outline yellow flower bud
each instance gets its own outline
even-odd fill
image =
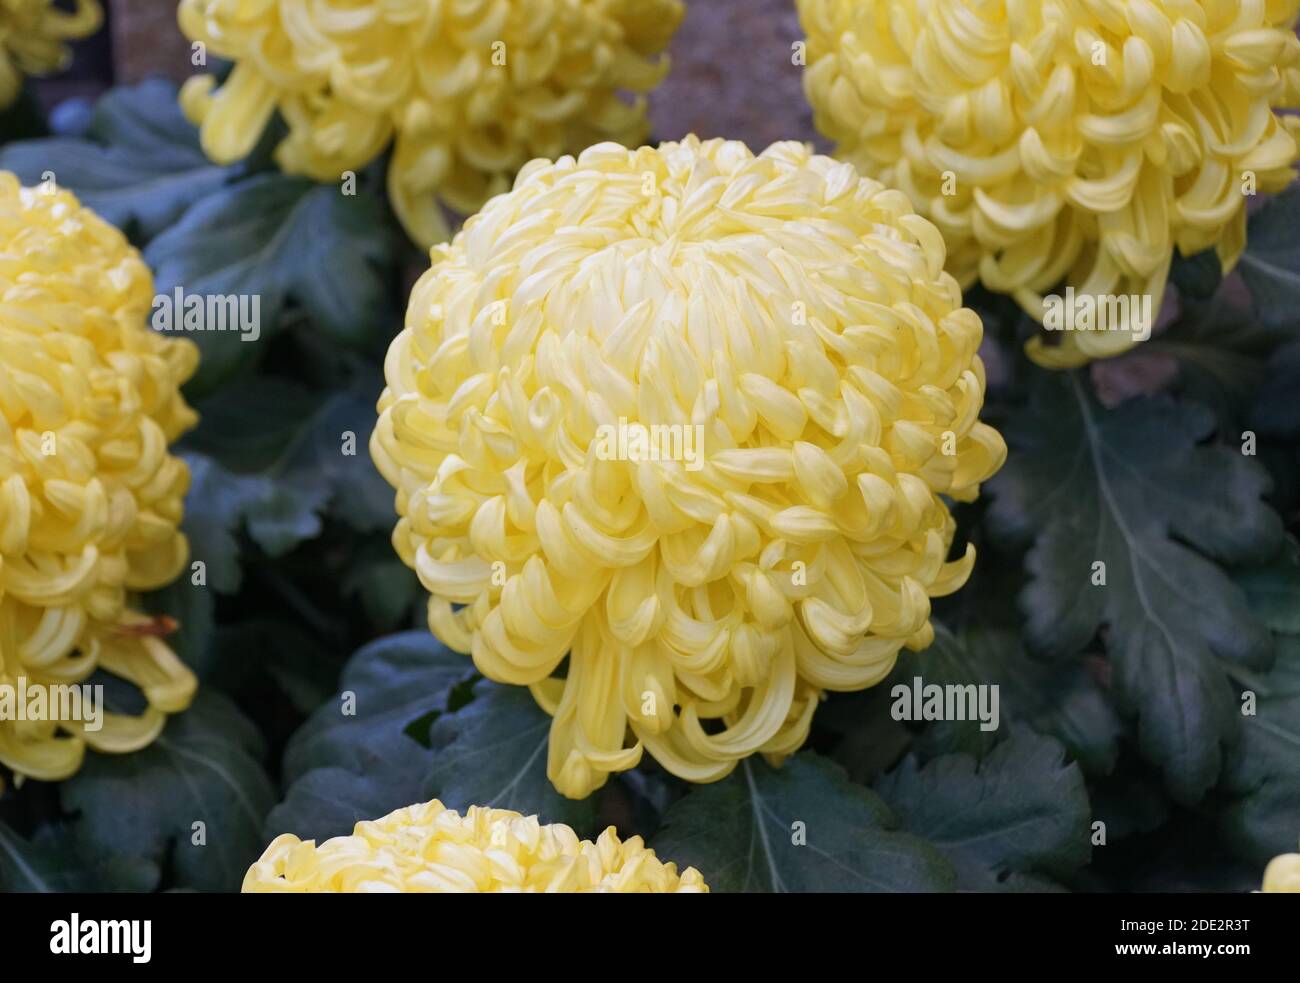
[[[197,420],[177,389],[197,368],[197,348],[188,340],[164,338],[145,327],[154,292],[150,272],[120,232],[53,185],[23,189],[13,174],[0,172],[0,506],[0,761],[20,776],[57,781],[78,770],[86,746],[105,752],[129,752],[148,744],[162,729],[166,716],[188,707],[197,681],[165,643],[169,620],[150,618],[128,606],[128,593],[159,588],[174,579],[185,565],[189,547],[177,529],[190,476],[184,463],[168,454],[166,447]],[[137,685],[148,704],[141,715],[110,713],[88,720],[95,705],[73,703],[68,689],[86,680],[98,668]],[[63,711],[81,705],[75,720]]]
[[[1113,313],[1078,319],[1080,328],[1030,340],[1029,355],[1048,367],[1068,367],[1124,351],[1148,336],[1161,304],[1175,246],[1186,257],[1214,247],[1226,273],[1245,249],[1247,196],[1282,190],[1292,179],[1298,120],[1273,114],[1276,107],[1300,107],[1300,43],[1293,32],[1299,0],[1016,0],[979,4],[955,0],[797,0],[808,37],[806,88],[819,127],[860,170],[906,192],[942,232],[949,246],[948,268],[966,288],[979,279],[988,289],[1012,295],[1028,314],[1058,329],[1075,323],[1051,324],[1063,301],[1043,296],[1063,283]]]
[[[399,809],[378,820],[358,822],[352,835],[332,838],[319,845],[286,833],[275,839],[245,875],[243,893],[352,893],[356,892],[445,893],[545,892],[552,893],[707,893],[708,887],[694,867],[678,875],[675,863],[662,863],[638,836],[623,842],[612,825],[594,842],[580,839],[570,827],[562,824],[542,825],[537,818],[508,810],[471,806],[463,816],[435,801]]]
[[[48,74],[65,68],[71,56],[64,41],[87,37],[100,27],[103,17],[98,0],[77,0],[73,11],[56,9],[54,0],[5,0],[0,6],[0,110],[12,104],[21,89],[23,76]]]
[[[755,751],[777,763],[802,745],[823,690],[861,690],[886,677],[900,649],[931,643],[930,599],[960,588],[974,563],[973,549],[949,560],[955,525],[942,496],[968,501],[1006,457],[1001,437],[978,419],[984,393],[980,321],[944,268],[943,240],[901,195],[798,143],[778,143],[756,157],[742,143],[690,139],[632,151],[609,142],[555,162],[535,161],[433,256],[434,265],[413,288],[405,328],[390,347],[371,456],[398,494],[394,547],[430,592],[431,630],[492,680],[528,687],[552,716],[547,775],[563,795],[581,798],[649,752],[671,772],[692,781],[717,781]]]
[[[1300,893],[1300,854],[1293,853],[1280,855],[1272,860],[1266,867],[1263,878],[1262,891],[1266,893]]]
[[[515,171],[530,159],[578,150],[601,139],[636,145],[648,135],[644,99],[623,102],[619,90],[643,93],[657,85],[669,68],[661,56],[683,15],[682,0],[405,0],[348,6],[251,4],[238,0],[181,0],[178,18],[183,31],[213,54],[236,62],[233,72],[217,92],[210,76],[192,78],[181,91],[182,108],[201,128],[202,144],[210,157],[225,164],[243,157],[253,148],[277,108],[290,128],[276,155],[282,169],[328,182],[363,167],[392,143],[388,180],[390,200],[410,235],[424,246],[448,238],[438,200],[465,214],[475,211],[489,196],[507,189]]]

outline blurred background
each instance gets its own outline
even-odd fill
[[[745,0],[726,2],[692,2],[671,47],[672,72],[650,97],[650,113],[655,141],[678,139],[691,131],[703,138],[723,136],[746,141],[756,151],[780,139],[811,140],[824,150],[830,149],[814,132],[811,111],[801,90],[800,69],[792,63],[792,44],[803,36],[792,0]],[[34,88],[47,110],[68,96],[95,96],[113,84],[130,84],[155,75],[181,82],[192,73],[189,44],[177,28],[175,3],[170,0],[105,0],[106,30],[73,45],[75,56],[69,71],[53,79],[34,80]],[[718,126],[726,120],[725,133]]]

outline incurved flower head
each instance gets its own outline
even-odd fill
[[[1300,893],[1300,854],[1293,853],[1281,855],[1271,860],[1265,869],[1262,887],[1264,893]]]
[[[23,76],[47,74],[64,68],[71,57],[65,41],[88,36],[96,31],[102,22],[102,11],[97,0],[77,0],[74,11],[56,9],[55,0],[4,0],[0,5],[0,109],[11,105],[21,89]]]
[[[1292,30],[1300,0],[1005,0],[977,4],[962,0],[797,0],[808,39],[806,84],[819,127],[860,170],[902,189],[939,228],[949,246],[949,268],[965,288],[978,278],[990,289],[1012,295],[1031,316],[1060,329],[1075,322],[1058,299],[1044,307],[1044,295],[1065,283],[1109,311],[1085,323],[1081,302],[1078,327],[1105,322],[1107,330],[1073,330],[1031,340],[1029,355],[1047,366],[1064,367],[1120,352],[1145,338],[1159,310],[1174,248],[1189,256],[1214,247],[1225,271],[1233,266],[1246,244],[1246,193],[1280,191],[1292,179],[1297,120],[1275,116],[1272,107],[1300,106],[1300,44]],[[1133,298],[1150,297],[1150,321],[1132,318]]]
[[[463,816],[435,801],[399,809],[378,820],[358,822],[352,835],[332,838],[319,845],[287,833],[276,838],[245,875],[243,893],[359,893],[363,892],[450,893],[526,892],[531,893],[707,893],[708,887],[694,867],[678,875],[675,863],[662,863],[638,836],[623,843],[611,825],[594,842],[580,839],[567,824],[544,825],[515,811],[471,806]]]
[[[397,493],[396,549],[431,592],[430,627],[493,680],[527,686],[553,716],[547,774],[564,795],[582,797],[649,752],[673,773],[693,781],[718,780],[754,751],[779,760],[802,744],[822,690],[859,690],[884,678],[902,645],[919,648],[931,642],[930,598],[957,589],[970,572],[974,552],[948,562],[955,526],[941,495],[969,500],[1006,455],[1000,436],[977,420],[984,394],[980,319],[962,304],[937,229],[914,213],[906,197],[796,143],[777,143],[756,158],[742,143],[691,139],[633,151],[610,143],[523,169],[510,193],[493,199],[451,243],[433,249],[434,265],[413,289],[405,329],[390,347],[371,456]]]
[[[171,340],[146,329],[154,288],[149,270],[119,231],[79,204],[71,193],[49,187],[26,189],[9,173],[0,172],[0,682],[9,712],[0,716],[0,763],[21,775],[56,781],[78,770],[86,746],[105,752],[130,752],[152,741],[170,714],[190,704],[196,680],[163,641],[164,624],[129,608],[127,593],[158,588],[175,578],[187,560],[187,542],[177,528],[190,475],[184,463],[168,454],[167,445],[196,421],[177,388],[197,367],[197,348],[188,340]],[[148,704],[140,716],[104,713],[101,720],[69,719],[63,712],[78,706],[55,686],[81,683],[99,668],[138,686]],[[30,719],[37,700],[47,707],[43,719]]]
[[[474,212],[490,195],[506,190],[514,173],[529,160],[578,150],[601,139],[640,144],[648,131],[643,97],[630,104],[619,97],[620,89],[642,94],[657,85],[669,68],[661,56],[683,15],[682,0],[405,0],[308,5],[232,0],[182,0],[178,14],[182,30],[214,54],[235,61],[234,71],[215,95],[212,76],[192,78],[181,91],[182,106],[201,129],[203,148],[215,160],[228,163],[249,154],[276,108],[290,128],[275,155],[283,170],[329,181],[361,168],[393,143],[388,179],[390,200],[410,235],[425,246],[448,238],[438,199],[462,213]]]

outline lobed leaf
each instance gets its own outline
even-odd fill
[[[433,755],[417,737],[419,726],[446,709],[452,688],[472,675],[472,662],[440,645],[427,631],[413,631],[386,637],[359,649],[344,669],[339,695],[323,703],[293,736],[285,752],[284,766],[287,797],[273,809],[266,823],[267,839],[286,831],[315,840],[349,833],[357,820],[372,819],[421,800]],[[351,694],[353,713],[345,713],[344,698]]]
[[[791,892],[814,891],[907,892],[952,890],[956,883],[955,871],[937,848],[909,832],[899,831],[897,818],[878,793],[849,781],[839,766],[811,752],[802,752],[777,769],[755,758],[743,759],[732,774],[718,783],[697,786],[670,808],[651,844],[662,858],[699,869],[713,890],[727,892]]]
[[[171,295],[178,288],[188,295],[236,295],[258,299],[259,332],[205,330],[186,333],[202,349],[200,368],[187,390],[198,395],[213,392],[221,383],[251,366],[267,341],[285,328],[284,310],[292,301],[305,309],[311,324],[339,344],[361,346],[372,340],[391,309],[386,273],[393,253],[392,233],[382,203],[371,193],[344,195],[339,187],[275,173],[256,175],[206,196],[148,245],[144,258],[154,268],[158,293]]]
[[[1052,739],[1023,732],[996,746],[981,762],[967,754],[945,755],[922,765],[912,756],[876,783],[876,789],[900,817],[903,827],[939,849],[956,870],[959,890],[1038,890],[1055,888],[1052,878],[1066,879],[1089,861],[1090,807],[1082,775],[1077,765],[1065,763],[1062,746]]]
[[[1012,541],[1033,542],[1025,560],[1030,579],[1021,596],[1026,638],[1032,648],[1054,655],[1074,655],[1090,645],[1103,629],[1121,709],[1138,716],[1138,742],[1145,757],[1160,767],[1173,794],[1187,802],[1198,798],[1218,779],[1225,749],[1238,739],[1239,719],[1228,678],[1233,666],[1261,669],[1271,661],[1271,639],[1219,562],[1243,563],[1266,558],[1278,548],[1283,530],[1278,516],[1261,501],[1270,483],[1261,467],[1231,448],[1202,443],[1214,429],[1210,413],[1202,408],[1164,398],[1133,399],[1112,410],[1101,409],[1076,374],[1041,378],[1030,407],[1007,428],[1014,454],[988,487],[994,497],[990,518],[994,531]]]
[[[123,230],[136,242],[147,242],[174,223],[195,202],[222,187],[233,176],[233,169],[212,164],[200,149],[197,131],[180,112],[175,85],[161,80],[148,80],[133,86],[113,88],[97,102],[85,137],[56,136],[7,144],[0,149],[0,169],[12,171],[29,187],[43,183],[48,172],[56,184],[73,191],[84,205]]]
[[[1238,262],[1238,268],[1251,293],[1255,310],[1262,320],[1269,326],[1294,328],[1300,321],[1300,242],[1294,233],[1300,222],[1300,188],[1293,184],[1288,190],[1266,201],[1249,221],[1247,245]]]
[[[227,699],[209,688],[201,690],[189,710],[170,719],[161,735],[150,746],[126,755],[88,755],[80,771],[59,787],[64,810],[77,815],[75,830],[80,849],[91,856],[136,858],[172,870],[177,886],[216,891],[237,890],[247,868],[263,851],[262,824],[274,801],[273,789],[259,761],[265,750],[257,729]],[[197,823],[202,823],[203,843],[197,843]]]

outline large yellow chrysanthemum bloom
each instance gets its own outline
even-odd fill
[[[77,0],[75,8],[70,12],[57,9],[53,0],[0,0],[0,109],[11,105],[20,91],[24,75],[41,75],[63,69],[71,57],[65,41],[88,36],[96,31],[102,22],[102,11],[97,0]]]
[[[581,840],[567,824],[544,825],[514,811],[471,806],[464,816],[434,801],[397,810],[378,820],[358,822],[352,835],[331,838],[319,846],[288,833],[276,838],[246,874],[243,893],[358,893],[362,892],[439,893],[545,892],[552,893],[706,893],[708,888],[694,867],[678,874],[675,863],[662,863],[638,836],[622,843],[612,825],[594,842]]]
[[[905,196],[797,143],[777,143],[756,158],[742,143],[691,139],[653,149],[603,144],[553,163],[535,160],[446,246],[412,292],[405,329],[391,345],[371,456],[397,493],[396,549],[431,592],[430,627],[491,679],[529,687],[553,718],[547,774],[562,793],[580,798],[639,761],[644,746],[673,773],[693,781],[718,780],[754,751],[779,760],[803,743],[821,691],[866,688],[887,675],[900,649],[931,642],[930,598],[959,588],[972,568],[973,552],[948,563],[955,525],[940,495],[969,500],[1006,455],[1000,436],[977,419],[984,393],[980,321],[943,267],[945,247],[935,227],[914,213]]]
[[[290,128],[276,155],[282,169],[326,181],[361,168],[393,142],[388,178],[390,200],[410,235],[425,247],[448,238],[438,199],[462,213],[474,212],[490,196],[507,189],[515,171],[530,159],[576,151],[601,139],[639,145],[649,133],[643,97],[627,103],[619,90],[643,93],[657,85],[669,68],[660,56],[682,18],[682,0],[339,0],[327,5],[216,0],[180,0],[181,30],[236,66],[216,95],[212,76],[192,78],[181,91],[182,106],[201,129],[202,146],[213,159],[226,163],[247,156],[277,107]]]
[[[177,388],[197,367],[197,348],[188,340],[164,338],[145,327],[154,292],[150,271],[119,231],[79,204],[71,193],[49,187],[24,189],[12,174],[0,172],[0,763],[19,775],[56,781],[78,770],[86,748],[122,753],[147,745],[163,727],[165,716],[188,706],[197,682],[164,641],[165,619],[154,620],[129,608],[127,593],[158,588],[176,577],[187,560],[187,541],[177,528],[190,476],[184,463],[167,453],[167,445],[196,421]],[[98,668],[138,685],[149,705],[139,716],[105,712],[100,720],[52,719],[75,707],[66,688],[86,680]]]
[[[965,288],[978,278],[990,289],[1012,295],[1031,316],[1045,320],[1044,294],[1066,282],[1079,302],[1077,320],[1055,300],[1056,327],[1083,321],[1084,303],[1107,302],[1107,330],[1062,331],[1030,341],[1029,355],[1047,366],[1066,367],[1123,351],[1145,338],[1160,307],[1174,247],[1187,256],[1215,246],[1225,272],[1232,268],[1246,244],[1246,192],[1278,192],[1292,180],[1297,120],[1275,116],[1273,107],[1300,106],[1300,44],[1292,30],[1300,0],[888,0],[797,0],[808,41],[806,87],[820,129],[864,172],[902,189],[941,230],[949,247],[949,268]],[[1120,299],[1149,297],[1149,322],[1125,318]]]
[[[1300,854],[1293,853],[1280,855],[1272,860],[1266,867],[1263,878],[1262,891],[1266,893],[1300,893]]]

